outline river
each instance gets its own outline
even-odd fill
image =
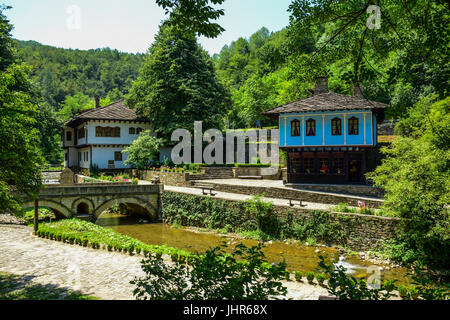
[[[134,217],[122,215],[103,213],[97,221],[97,224],[111,229],[122,234],[124,234],[149,244],[163,244],[192,252],[203,252],[225,240],[232,246],[241,242],[248,246],[257,245],[257,240],[246,239],[233,235],[220,235],[209,232],[203,232],[186,228],[176,228],[164,223],[138,223],[138,219]],[[263,251],[269,263],[285,261],[287,265],[287,269],[293,272],[297,270],[302,272],[318,270],[319,255],[324,256],[328,260],[342,265],[348,269],[348,273],[358,278],[370,276],[374,272],[367,268],[373,264],[358,257],[342,256],[337,248],[324,246],[308,246],[297,243],[288,243],[280,241],[275,241],[271,242],[266,242]],[[381,279],[398,280],[398,283],[407,283],[409,282],[406,276],[407,270],[404,268],[392,268],[388,270],[381,271]]]

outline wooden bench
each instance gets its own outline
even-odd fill
[[[212,196],[215,196],[216,194],[217,193],[213,193],[214,188],[212,186],[206,185],[198,185],[196,186],[202,189],[202,194],[204,195],[208,195],[208,194]],[[205,192],[206,189],[209,192]]]
[[[307,206],[303,204],[301,199],[289,198],[289,204],[291,207],[295,206],[295,203],[293,202],[298,202],[298,205],[301,207],[305,207]]]

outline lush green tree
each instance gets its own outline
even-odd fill
[[[36,119],[35,126],[39,130],[40,148],[47,162],[54,164],[60,164],[63,160],[64,153],[61,147],[61,134],[63,126],[63,120],[57,112],[46,102],[42,102],[38,104],[38,111],[35,118]]]
[[[135,139],[131,145],[123,150],[122,153],[127,153],[129,157],[125,160],[125,164],[130,165],[138,169],[144,169],[148,167],[152,161],[155,161],[158,155],[162,140],[153,136],[150,130],[146,130],[141,133],[137,139]]]
[[[0,142],[1,146],[0,153],[0,212],[5,212],[5,210],[10,210],[16,212],[20,211],[19,199],[18,201],[11,192],[13,188],[17,191],[26,193],[31,195],[36,193],[41,184],[41,178],[39,166],[43,163],[39,146],[39,133],[35,126],[38,113],[36,106],[31,103],[31,99],[27,87],[30,85],[27,72],[29,71],[25,65],[19,65],[13,64],[0,72]]]
[[[21,211],[19,202],[14,191],[32,195],[37,192],[41,184],[40,166],[43,162],[39,146],[39,133],[36,127],[37,108],[33,103],[33,88],[29,76],[30,68],[23,64],[17,64],[16,52],[12,41],[10,32],[12,28],[2,11],[7,8],[0,5],[0,39],[2,39],[0,47],[0,162],[0,212],[10,211],[17,212]]]
[[[287,290],[280,281],[285,277],[286,267],[284,262],[277,264],[268,264],[262,251],[262,243],[250,248],[238,243],[230,254],[226,253],[227,244],[223,243],[222,245],[208,250],[204,254],[187,257],[187,261],[182,260],[178,257],[173,257],[175,264],[169,265],[159,257],[151,255],[142,262],[142,268],[145,273],[145,277],[137,278],[130,283],[137,285],[134,294],[138,299],[161,300],[224,300],[264,300],[278,298],[287,294]]]
[[[65,99],[69,96],[74,96],[80,94],[87,96],[92,100],[95,95],[115,101],[120,99],[127,94],[133,80],[137,78],[138,72],[143,62],[143,54],[136,54],[124,53],[108,48],[84,50],[77,50],[58,48],[41,44],[34,41],[25,41],[15,40],[21,59],[32,67],[32,77],[38,87],[43,99],[58,111],[64,106]]]
[[[80,92],[79,92],[72,96],[67,96],[62,104],[62,109],[58,113],[62,119],[67,120],[74,116],[74,115],[80,111],[91,109],[95,108],[95,103],[94,99]],[[100,98],[99,102],[100,106],[105,106],[111,103],[111,100],[108,98]]]
[[[150,121],[158,137],[169,140],[173,131],[178,128],[183,128],[193,131],[194,121],[203,121],[204,128],[221,128],[223,124],[223,117],[228,107],[228,95],[224,88],[217,80],[213,64],[207,53],[199,46],[195,37],[189,35],[177,33],[173,27],[163,23],[150,49],[144,65],[140,72],[139,79],[135,82],[125,102],[130,106],[136,108],[138,114],[145,117]]]
[[[450,142],[448,136],[450,132],[450,97],[433,103],[434,98],[425,98],[415,105],[409,112],[407,118],[398,124],[396,130],[401,136],[394,141],[390,147],[382,149],[386,157],[380,166],[369,176],[378,185],[386,191],[384,206],[386,210],[395,216],[402,218],[400,231],[388,249],[392,258],[399,260],[407,265],[414,264],[440,270],[450,270],[450,214],[448,210],[448,204],[450,200]]]
[[[318,1],[294,0],[289,9],[291,13],[289,31],[289,40],[292,64],[297,70],[302,82],[311,81],[314,76],[326,74],[339,79],[345,83],[344,91],[349,91],[351,85],[362,83],[368,98],[391,103],[391,107],[388,111],[388,116],[399,117],[422,96],[435,92],[442,98],[448,95],[449,71],[448,46],[450,34],[448,28],[450,24],[449,7],[444,1],[421,0],[407,1],[392,0],[377,2],[371,0],[363,1],[344,1],[322,0]],[[372,5],[376,5],[380,13],[380,28],[369,28],[373,23],[372,17],[375,13]],[[311,43],[313,50],[311,54]]]
[[[164,9],[165,9],[166,14],[170,13],[169,24],[174,27],[180,32],[188,32],[204,36],[210,38],[215,38],[225,30],[218,24],[210,21],[213,20],[217,20],[220,16],[224,15],[224,10],[212,7],[208,4],[217,5],[221,4],[226,0],[156,0],[156,3]]]

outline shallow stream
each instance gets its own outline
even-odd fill
[[[230,246],[241,242],[248,246],[252,246],[257,244],[257,240],[245,239],[231,235],[219,235],[214,233],[182,228],[174,228],[167,224],[161,223],[139,223],[138,219],[130,216],[102,214],[97,221],[97,224],[114,230],[119,233],[124,234],[149,244],[163,244],[192,252],[203,252],[213,246],[218,245],[221,241],[226,240]],[[304,272],[318,269],[319,255],[323,255],[326,259],[343,266],[347,269],[349,273],[358,278],[372,275],[374,271],[368,267],[372,266],[373,264],[358,257],[352,257],[340,255],[339,250],[333,247],[319,246],[307,246],[297,243],[288,243],[280,241],[265,242],[266,247],[262,250],[269,262],[277,262],[286,261],[288,270],[293,271],[298,270]],[[397,279],[399,284],[408,282],[406,276],[407,270],[403,268],[389,268],[391,269],[381,271],[381,279]],[[388,266],[381,266],[385,268]]]

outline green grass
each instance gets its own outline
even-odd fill
[[[45,285],[32,283],[29,277],[20,276],[4,272],[0,272],[0,300],[97,300],[97,297],[85,295],[79,292],[60,287],[50,284]]]
[[[150,245],[125,235],[123,235],[114,231],[97,225],[93,223],[77,219],[65,219],[63,220],[40,224],[37,233],[38,236],[60,241],[96,248],[102,247],[110,251],[115,250],[115,251],[132,253],[138,251],[144,253],[176,254],[186,256],[193,255],[189,252],[164,245]]]

